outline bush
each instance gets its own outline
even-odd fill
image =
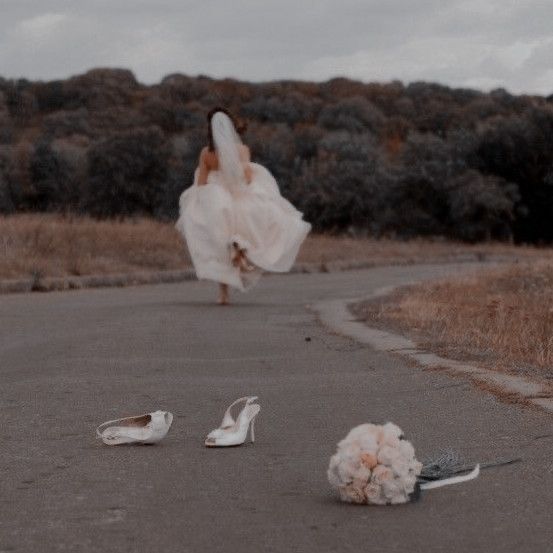
[[[271,97],[257,96],[243,105],[241,112],[243,116],[255,119],[263,123],[285,123],[292,127],[299,123],[312,122],[316,116],[320,109],[320,101],[310,99],[301,94],[296,92],[292,92],[284,97],[270,96]]]
[[[63,103],[65,108],[76,108],[85,107],[91,110],[101,111],[114,106],[128,106],[132,99],[135,92],[139,89],[139,85],[131,71],[120,69],[107,69],[102,68],[91,70],[84,74],[71,78],[64,82],[63,89],[63,96],[69,100]]]
[[[19,124],[25,125],[29,120],[36,113],[38,108],[36,99],[30,89],[30,82],[23,80],[11,81],[4,89],[5,103],[8,109],[10,117],[18,121]]]
[[[304,213],[307,220],[312,222],[316,230],[325,230],[334,232],[349,231],[371,231],[378,234],[377,212],[378,208],[378,197],[382,175],[379,166],[378,154],[373,145],[371,139],[365,136],[353,136],[348,133],[339,133],[322,143],[319,157],[303,163],[300,175],[295,178],[290,189],[290,197]]]
[[[58,110],[62,110],[74,103],[76,99],[76,95],[69,90],[65,85],[64,81],[58,80],[50,81],[50,82],[38,83],[32,87],[33,93],[36,99],[39,110],[45,112]]]
[[[81,108],[82,109],[71,111],[57,111],[45,117],[43,121],[44,131],[47,136],[52,139],[70,136],[75,134],[89,136],[92,134],[88,119],[88,110]]]
[[[101,141],[92,146],[88,155],[89,172],[83,207],[88,212],[101,217],[138,214],[154,215],[168,175],[167,165],[169,153],[169,148],[161,131],[155,128],[122,133]]]
[[[378,132],[384,121],[384,117],[381,111],[368,101],[361,97],[358,96],[342,100],[333,105],[324,107],[321,112],[318,121],[319,125],[329,130],[345,130],[351,132],[361,132],[370,131],[374,133]]]
[[[75,207],[75,194],[72,189],[70,175],[68,166],[52,148],[50,143],[43,141],[36,146],[30,160],[30,176],[32,186],[25,196],[24,201],[28,210],[37,211],[69,210]]]
[[[246,141],[249,145],[252,153],[253,160],[265,165],[275,176],[279,182],[284,193],[288,192],[292,176],[296,170],[296,165],[295,161],[296,155],[294,137],[294,133],[285,124],[281,124],[272,127],[260,126],[258,125],[249,127],[246,137]]]
[[[520,208],[514,226],[515,238],[522,241],[539,242],[551,242],[553,238],[553,188],[548,180],[553,164],[553,110],[549,107],[539,108],[533,107],[521,115],[501,118],[483,132],[476,150],[476,167],[483,173],[498,176],[517,185],[520,193]]]
[[[450,235],[461,240],[473,242],[492,239],[501,240],[510,240],[513,236],[513,224],[515,217],[515,207],[519,197],[518,188],[515,184],[509,183],[500,177],[489,175],[485,176],[474,170],[469,170],[462,174],[451,178],[446,184],[449,206],[449,219],[451,226]]]
[[[10,148],[0,146],[0,214],[7,214],[15,212],[17,207],[13,199],[13,195],[9,180],[8,173],[11,158],[10,153]]]
[[[150,125],[158,126],[166,133],[174,133],[204,124],[205,118],[196,112],[189,109],[184,105],[179,104],[175,104],[174,100],[168,97],[160,96],[154,96],[147,99],[143,104],[142,111]]]

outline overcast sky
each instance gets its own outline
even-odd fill
[[[322,80],[337,76],[347,76],[365,81],[414,80],[438,81],[449,85],[485,89],[504,87],[513,92],[553,94],[553,0],[201,0],[0,0],[0,76],[39,79],[63,78],[99,66],[131,68],[139,80],[146,83],[158,82],[164,75],[177,72],[260,81],[284,78]]]

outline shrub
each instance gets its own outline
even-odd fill
[[[362,132],[369,131],[377,133],[384,121],[384,117],[381,111],[371,103],[360,96],[347,98],[337,102],[336,104],[324,107],[321,112],[318,121],[319,125],[329,130],[345,130],[351,132]]]
[[[553,109],[549,107],[540,108],[532,107],[522,114],[499,119],[482,132],[476,152],[476,167],[483,173],[499,176],[507,181],[517,184],[520,194],[520,208],[514,227],[516,239],[534,242],[545,241],[549,242],[553,240],[553,188],[548,180],[553,164]]]
[[[451,226],[450,235],[459,239],[473,242],[492,239],[509,240],[513,238],[513,222],[515,218],[515,206],[519,198],[518,188],[514,183],[509,183],[500,177],[489,175],[485,175],[473,170],[469,170],[462,174],[451,178],[446,184],[449,206],[449,219]]]
[[[75,207],[75,193],[72,189],[69,167],[64,161],[52,148],[50,142],[42,141],[37,144],[31,157],[29,166],[31,182],[30,190],[26,194],[24,200],[28,209],[34,211],[68,210]]]
[[[257,96],[242,106],[241,113],[246,117],[253,118],[263,123],[285,123],[290,126],[294,126],[299,123],[304,123],[313,121],[320,109],[320,101],[309,99],[302,94],[297,92],[293,92],[283,97],[273,96],[268,97],[264,96]]]
[[[81,135],[90,136],[92,133],[88,118],[88,110],[81,108],[82,109],[71,111],[57,111],[45,117],[43,121],[44,133],[51,139],[69,136],[76,134]]]
[[[300,175],[294,179],[290,191],[290,197],[304,212],[306,219],[312,222],[316,230],[361,232],[369,230],[378,234],[377,212],[378,208],[378,197],[382,175],[380,170],[378,155],[370,138],[366,136],[353,136],[348,133],[338,133],[322,142],[319,157],[303,163]]]
[[[11,160],[11,148],[0,146],[0,214],[7,214],[15,212],[17,207],[14,201],[12,190],[10,185],[8,173]]]
[[[85,107],[91,110],[102,111],[109,107],[129,105],[134,93],[140,86],[130,70],[100,68],[91,70],[84,74],[68,79],[63,85],[63,95],[71,101],[64,102],[65,108],[76,108]]]
[[[136,213],[153,215],[168,173],[167,165],[169,150],[162,133],[157,127],[122,133],[108,138],[93,145],[88,154],[89,175],[84,198],[84,209],[96,216],[132,215]]]

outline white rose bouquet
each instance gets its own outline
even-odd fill
[[[401,429],[393,423],[378,425],[366,423],[353,428],[346,437],[338,443],[337,452],[332,456],[327,474],[329,481],[338,491],[342,500],[347,502],[383,505],[406,503],[414,492],[422,465],[415,457],[415,452],[411,443],[403,438]]]
[[[416,459],[413,445],[404,438],[402,431],[397,425],[390,422],[383,425],[366,423],[353,428],[343,440],[338,443],[337,451],[331,458],[327,473],[330,484],[339,491],[341,500],[350,503],[383,505],[407,503],[419,489],[429,489],[469,480],[477,477],[479,473],[479,465],[468,475],[426,482],[424,477],[419,479],[424,466]]]

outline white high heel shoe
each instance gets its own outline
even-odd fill
[[[255,440],[254,425],[256,417],[261,409],[259,405],[252,402],[258,399],[257,396],[247,396],[234,401],[228,408],[225,413],[220,427],[210,432],[206,437],[205,444],[208,447],[225,447],[242,445],[246,440],[249,429],[252,444]],[[235,420],[231,413],[231,408],[242,402],[246,403]]]
[[[173,419],[173,415],[169,412],[161,411],[158,411],[147,414],[108,421],[100,425],[96,430],[96,436],[108,445],[115,445],[136,443],[145,444],[153,444],[158,442],[166,436],[171,426]]]

